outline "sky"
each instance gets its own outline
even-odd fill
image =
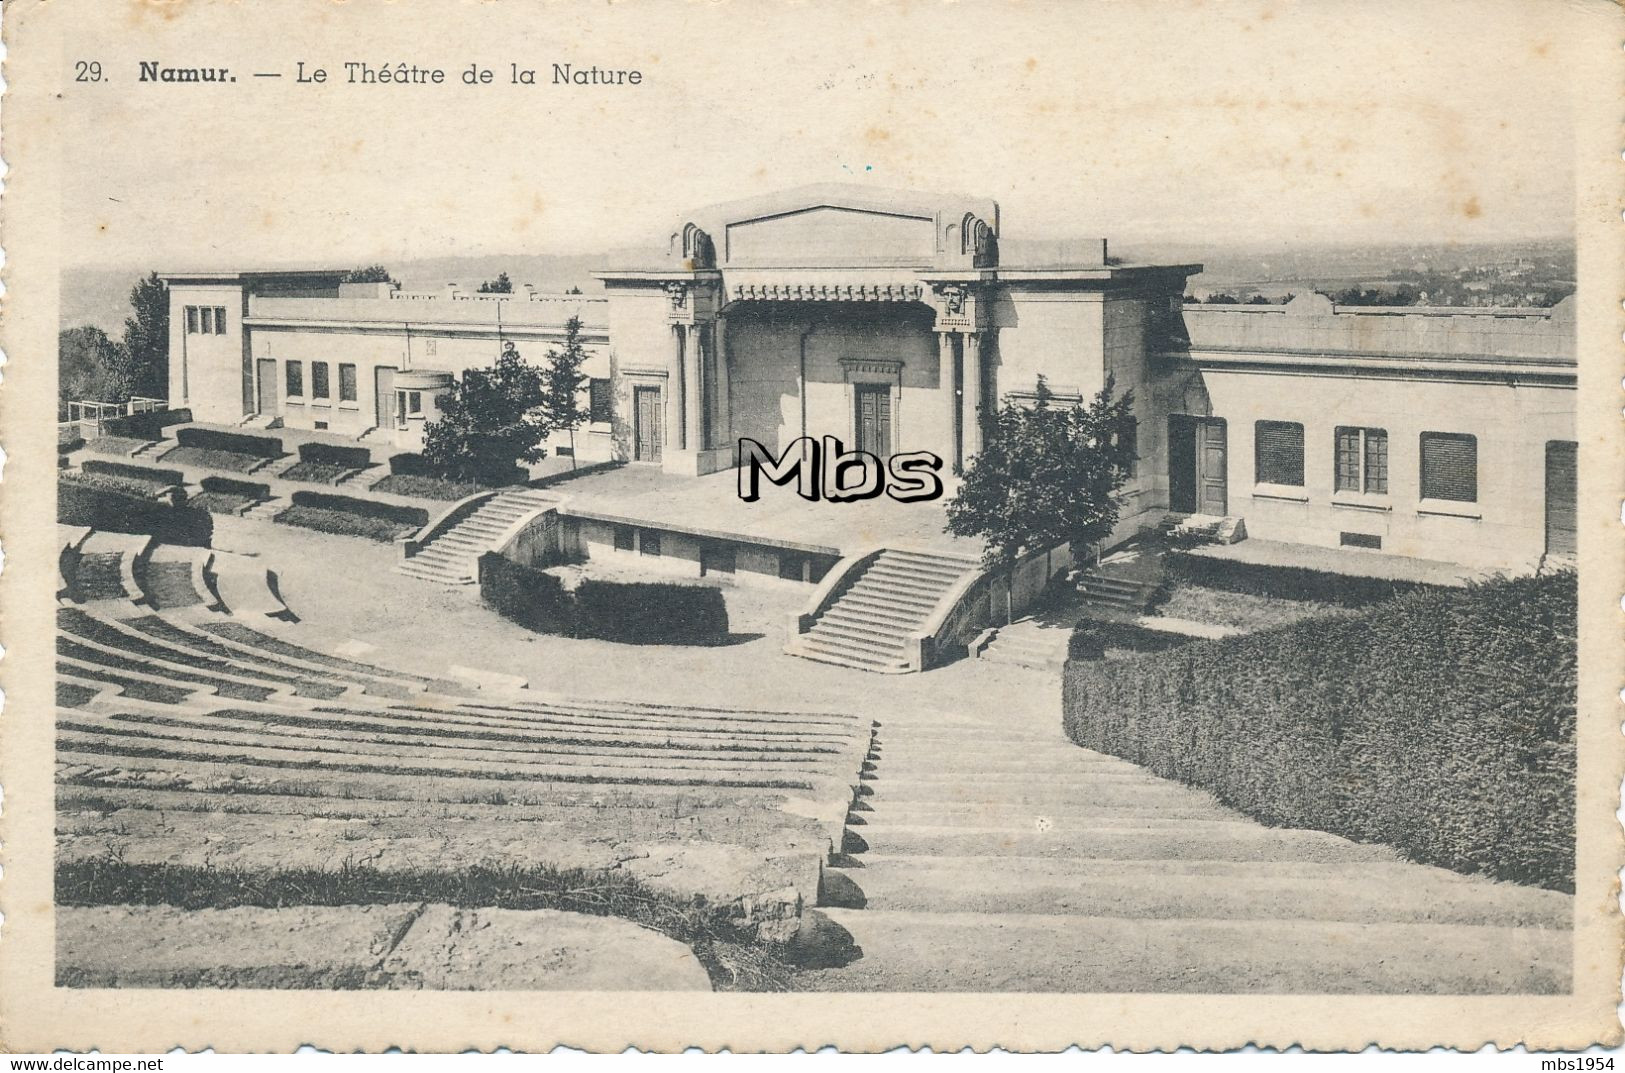
[[[1530,0],[1310,2],[934,2],[771,4],[753,2],[531,3],[287,0],[275,5],[178,1],[160,18],[139,2],[75,35],[68,54],[102,58],[103,84],[65,83],[61,99],[63,254],[67,265],[184,267],[360,261],[511,252],[571,254],[656,243],[687,208],[816,181],[973,193],[1000,201],[1006,237],[1109,236],[1114,243],[1476,242],[1572,234],[1575,170],[1567,71],[1576,5]],[[222,65],[243,78],[227,86],[137,83],[139,59],[171,65]],[[344,61],[443,68],[442,85],[349,85]],[[641,70],[639,86],[552,86],[553,62]],[[474,63],[493,71],[490,85],[463,86],[460,73]],[[325,84],[295,82],[298,61],[328,70]],[[536,71],[536,86],[511,84],[514,63]]]

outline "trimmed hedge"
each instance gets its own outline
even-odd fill
[[[482,602],[502,616],[533,632],[569,636],[574,636],[573,596],[564,589],[562,580],[556,575],[515,563],[499,554],[489,551],[478,559],[478,580]]]
[[[306,443],[299,446],[298,453],[301,462],[341,466],[347,469],[364,469],[372,464],[370,452],[366,447],[350,447],[320,443]]]
[[[282,440],[272,437],[264,437],[230,433],[208,428],[190,427],[178,430],[176,438],[180,446],[217,450],[265,458],[278,458],[284,454]]]
[[[246,481],[211,475],[202,479],[200,483],[203,492],[242,496],[260,500],[272,498],[269,484]]]
[[[293,504],[369,517],[397,524],[420,528],[428,523],[429,517],[426,509],[419,507],[390,504],[355,497],[302,490],[293,492],[291,498]]]
[[[536,632],[637,644],[672,644],[701,645],[722,643],[728,637],[729,626],[724,594],[714,587],[660,582],[619,582],[585,579],[571,590],[555,575],[511,562],[495,552],[480,556],[478,574],[482,602],[506,618]]]
[[[391,474],[446,479],[445,474],[429,464],[421,453],[408,452],[391,456],[388,462]],[[528,478],[528,472],[519,466],[505,474],[493,474],[482,480],[482,487],[501,487],[506,485],[525,483]]]
[[[102,423],[102,434],[140,439],[146,441],[162,439],[162,430],[174,425],[190,423],[194,418],[189,408],[137,413],[110,419]]]
[[[1418,582],[1354,576],[1305,568],[1257,564],[1169,550],[1164,555],[1165,584],[1183,581],[1210,589],[1290,600],[1329,603],[1344,607],[1361,608],[1419,591],[1437,591],[1440,587]]]
[[[1576,581],[1573,573],[1490,581],[1462,590],[1418,591],[1357,615],[1315,619],[1242,637],[1192,643],[1177,650],[1118,664],[1070,662],[1063,677],[1065,731],[1075,743],[1144,765],[1157,774],[1211,790],[1220,800],[1272,825],[1316,828],[1365,842],[1387,843],[1413,859],[1464,872],[1572,892],[1575,843]]]
[[[81,471],[88,474],[102,474],[138,480],[161,486],[183,485],[187,482],[183,471],[98,459],[86,459],[80,466]]]
[[[160,542],[188,546],[209,547],[212,538],[213,519],[209,512],[188,506],[178,507],[104,487],[62,480],[58,482],[57,519],[59,523],[116,532],[154,535]]]

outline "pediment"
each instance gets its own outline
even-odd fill
[[[932,216],[823,204],[728,222],[724,238],[724,262],[731,267],[762,266],[807,267],[879,265],[930,265],[938,252],[936,221]]]

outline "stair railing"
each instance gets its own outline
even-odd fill
[[[1064,569],[1073,561],[1069,544],[1022,553],[1010,567],[985,568],[979,565],[971,569],[943,594],[918,632],[910,638],[906,655],[911,670],[922,671],[938,663],[956,647],[967,646],[997,618],[1011,619],[1041,597],[1055,569]],[[1001,589],[1005,596],[998,608],[993,607],[994,598]]]
[[[876,544],[864,547],[842,559],[826,573],[813,592],[802,610],[789,615],[787,623],[788,640],[793,643],[799,636],[808,632],[816,621],[873,563],[886,548],[882,545]]]
[[[492,489],[475,493],[453,504],[412,535],[397,539],[396,544],[401,560],[408,560],[415,556],[433,540],[464,520],[483,504],[497,495],[499,490]]]

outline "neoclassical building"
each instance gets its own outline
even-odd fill
[[[1551,309],[1340,308],[1312,293],[1283,306],[1200,306],[1182,302],[1187,279],[1202,266],[1119,264],[1103,240],[1020,243],[1001,239],[1000,207],[991,200],[836,185],[807,187],[701,209],[677,218],[643,263],[605,267],[602,295],[406,293],[382,284],[345,284],[337,272],[171,273],[171,401],[205,422],[317,429],[410,449],[461,371],[490,364],[508,342],[538,363],[577,317],[587,346],[591,421],[574,438],[582,459],[619,459],[697,478],[732,467],[740,437],[781,452],[799,437],[831,435],[875,454],[930,450],[956,471],[975,458],[989,406],[1032,397],[1040,375],[1061,399],[1089,397],[1108,381],[1135,394],[1140,464],[1125,491],[1123,536],[1176,512],[1242,519],[1252,537],[1389,552],[1483,567],[1519,567],[1574,550],[1575,339],[1570,303]]]

